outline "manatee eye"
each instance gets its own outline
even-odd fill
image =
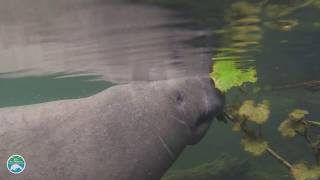
[[[180,104],[182,103],[184,99],[184,95],[179,91],[177,91],[176,100],[177,103]]]

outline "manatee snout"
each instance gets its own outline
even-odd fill
[[[185,115],[186,122],[189,126],[190,130],[190,133],[187,144],[191,145],[195,144],[200,141],[207,131],[213,119],[223,111],[224,102],[224,98],[220,91],[216,89],[213,81],[208,77],[197,77],[193,78],[186,79],[183,86],[176,95],[176,100],[178,105]],[[188,87],[192,86],[192,91]]]
[[[224,100],[222,95],[218,90],[214,88],[213,83],[212,84],[212,88],[213,89],[209,88],[207,94],[206,92],[206,96],[203,97],[203,102],[205,107],[205,111],[201,111],[193,126],[191,131],[192,133],[189,141],[188,144],[191,145],[198,143],[203,137],[206,133],[213,119],[223,111]]]

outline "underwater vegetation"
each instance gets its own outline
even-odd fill
[[[251,92],[243,92],[242,86],[246,83],[256,83],[258,79],[258,73],[255,67],[255,53],[261,51],[262,47],[263,33],[263,29],[267,28],[279,31],[290,31],[299,26],[299,19],[287,19],[283,18],[298,10],[307,6],[317,4],[318,6],[319,1],[294,1],[288,4],[274,4],[269,1],[253,2],[241,1],[232,4],[225,17],[225,21],[228,22],[227,26],[223,29],[215,32],[222,34],[223,38],[222,47],[217,49],[217,53],[214,58],[213,72],[210,74],[218,89],[225,93],[233,87],[237,87],[246,95]],[[281,155],[276,152],[263,134],[262,127],[268,120],[271,112],[270,108],[271,104],[267,99],[257,103],[252,98],[237,102],[233,102],[226,107],[223,121],[227,121],[233,124],[232,131],[241,132],[242,136],[241,142],[243,149],[254,156],[260,156],[264,154],[268,154],[286,167],[290,172],[292,177],[297,180],[316,180],[320,178],[320,134],[316,133],[312,133],[314,128],[320,129],[320,122],[307,120],[308,111],[300,109],[295,109],[290,112],[287,119],[281,122],[278,128],[279,133],[284,137],[289,138],[293,138],[298,135],[304,138],[314,157],[314,162],[299,162],[292,164]],[[311,83],[304,82],[297,85],[310,85],[314,88],[319,88],[316,80]]]
[[[299,35],[306,32],[318,32],[320,28],[320,20],[315,18],[310,19],[303,18],[303,12],[313,11],[314,15],[319,14],[320,0],[231,0],[227,1],[211,0],[139,0],[156,4],[173,9],[177,9],[191,17],[199,25],[212,30],[211,38],[216,38],[212,41],[218,41],[213,48],[213,63],[211,77],[215,82],[216,87],[223,92],[228,100],[222,120],[232,125],[232,131],[240,133],[242,138],[240,143],[245,151],[255,157],[268,155],[284,166],[288,171],[289,179],[304,180],[316,180],[320,178],[320,164],[319,160],[320,146],[320,117],[314,117],[303,107],[296,106],[292,108],[289,102],[283,112],[288,111],[287,118],[274,119],[278,121],[283,120],[277,123],[276,132],[286,140],[291,142],[302,138],[310,151],[302,152],[313,157],[312,159],[291,160],[282,152],[299,151],[300,147],[284,150],[286,148],[273,143],[268,137],[270,132],[265,130],[271,120],[274,102],[268,97],[264,97],[261,92],[276,92],[302,88],[312,93],[320,92],[320,79],[305,80],[301,78],[292,83],[285,83],[278,85],[261,84],[261,73],[258,64],[262,65],[260,56],[266,49],[268,38],[276,34],[280,41],[276,43],[290,45],[292,38],[280,38]],[[199,178],[198,173],[204,173],[208,179],[216,179],[207,174],[211,171],[205,168],[210,166],[205,165],[181,171],[165,178],[180,179]],[[283,56],[274,61],[282,61]],[[212,161],[207,164],[214,164],[219,162]],[[315,36],[309,43],[314,43]],[[301,47],[305,50],[310,47]],[[226,176],[219,179],[228,179]],[[297,31],[300,33],[290,34]],[[255,169],[250,171],[259,172]],[[300,60],[307,61],[308,58]],[[281,73],[286,70],[282,68]],[[311,78],[318,78],[317,75]],[[276,179],[270,177],[266,179]]]
[[[218,49],[218,53],[214,58],[213,72],[210,75],[215,82],[218,89],[225,93],[233,87],[239,88],[241,93],[245,95],[252,93],[254,94],[255,88],[250,92],[245,92],[243,85],[246,83],[255,83],[258,79],[258,73],[255,68],[254,63],[254,51],[261,51],[262,32],[262,27],[280,31],[290,31],[299,26],[299,19],[281,19],[296,11],[310,5],[318,5],[319,1],[294,1],[288,4],[273,4],[268,1],[264,1],[256,3],[251,3],[243,1],[233,4],[226,16],[226,21],[230,23],[225,29],[216,32],[226,35],[223,49]],[[242,136],[241,143],[244,150],[254,156],[259,156],[266,154],[271,156],[286,167],[289,171],[292,177],[297,180],[316,180],[320,178],[320,121],[310,121],[305,117],[309,114],[307,110],[299,109],[294,109],[288,114],[288,118],[280,123],[278,129],[279,133],[284,137],[289,139],[298,136],[304,138],[314,157],[314,162],[303,161],[292,164],[281,155],[276,152],[266,138],[262,130],[263,125],[268,121],[271,112],[270,108],[271,104],[267,99],[260,102],[256,102],[252,99],[245,99],[228,105],[225,110],[224,116],[221,120],[225,122],[229,122],[233,123],[232,130],[236,132],[241,132]],[[316,90],[320,87],[317,80],[316,81],[306,82],[284,86],[288,88],[303,86],[309,86]],[[318,131],[313,131],[313,129],[318,129]]]
[[[292,14],[304,8],[319,8],[320,0],[308,0],[280,1],[275,3],[269,0],[263,1],[232,1],[229,9],[224,13],[224,17],[226,24],[222,28],[214,30],[214,33],[220,35],[222,38],[220,45],[214,51],[214,64],[210,75],[215,82],[217,87],[223,92],[229,91],[232,87],[239,87],[245,83],[257,83],[257,71],[255,67],[257,63],[257,56],[263,49],[264,35],[270,31],[288,32],[300,28],[309,28],[309,26],[304,27],[300,24],[300,20],[294,17]],[[320,90],[320,80],[313,80],[306,82],[299,82],[295,84],[289,84],[281,88],[307,87],[312,90]],[[320,22],[312,22],[312,28],[315,29]],[[288,43],[284,41],[281,43]]]
[[[255,156],[260,156],[267,153],[273,157],[279,162],[288,168],[294,178],[298,180],[312,179],[317,180],[320,176],[320,139],[319,134],[311,134],[311,128],[320,128],[320,122],[307,120],[305,116],[308,114],[308,111],[300,109],[295,109],[288,115],[288,119],[284,120],[279,126],[278,130],[284,138],[292,138],[298,135],[304,138],[314,156],[315,162],[311,165],[305,162],[300,162],[296,164],[289,163],[286,159],[274,151],[271,146],[265,138],[262,131],[262,125],[267,122],[270,112],[268,100],[261,103],[256,104],[251,100],[246,100],[240,104],[236,104],[232,107],[228,107],[225,113],[225,118],[233,124],[232,130],[236,132],[242,132],[242,138],[241,143],[243,146],[244,150]],[[253,128],[255,124],[256,128]]]
[[[221,45],[222,46],[216,49],[217,53],[214,57],[214,64],[212,73],[210,75],[215,82],[218,89],[225,92],[234,87],[238,87],[247,82],[255,83],[257,81],[256,72],[254,65],[255,60],[253,56],[256,51],[259,51],[261,45],[262,35],[262,30],[260,26],[261,19],[259,15],[262,9],[258,6],[244,1],[240,1],[232,4],[230,8],[226,13],[225,20],[228,24],[221,30],[216,31],[216,33],[221,34],[223,40]]]

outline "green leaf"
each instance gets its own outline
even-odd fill
[[[210,75],[210,76],[215,82],[216,87],[223,92],[227,91],[233,87],[238,87],[247,82],[255,83],[257,80],[256,74],[256,70],[252,67],[251,67],[247,69],[241,69],[241,68],[237,66],[237,62],[235,60],[231,59],[226,59],[222,61],[216,61],[213,66],[213,71]]]

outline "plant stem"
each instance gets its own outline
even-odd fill
[[[272,89],[277,90],[291,89],[294,88],[304,87],[306,86],[312,88],[316,88],[320,86],[320,81],[318,80],[313,80],[311,81],[301,82],[293,84],[290,84],[279,87],[275,87]]]
[[[318,147],[317,147],[318,145],[313,142],[311,137],[309,135],[308,130],[307,128],[303,134],[297,131],[295,132],[299,135],[304,138],[308,145],[311,149],[315,157],[316,162],[319,166],[320,162],[320,152]]]
[[[268,153],[282,164],[290,170],[293,168],[291,164],[278,154],[273,150],[272,149],[268,147],[267,150]]]
[[[269,147],[266,150],[269,154],[270,155],[277,160],[286,167],[290,170],[293,168],[291,164],[281,156]],[[247,135],[254,135],[254,133],[252,134],[251,130],[248,129],[245,123],[241,123],[241,130]],[[225,117],[233,123],[234,123],[238,122],[232,116],[227,113],[224,113]],[[259,126],[259,137],[257,138],[262,138],[262,128],[260,124]]]
[[[320,122],[315,121],[311,121],[307,120],[306,122],[311,125],[314,126],[319,126],[320,128]]]
[[[238,123],[236,122],[240,123],[240,126],[243,133],[252,137],[255,137],[256,139],[255,133],[249,129],[246,125],[246,124],[245,120],[244,122],[240,122],[240,121],[235,119],[234,117],[233,119],[233,116],[227,113],[224,113],[225,118],[233,123]]]

